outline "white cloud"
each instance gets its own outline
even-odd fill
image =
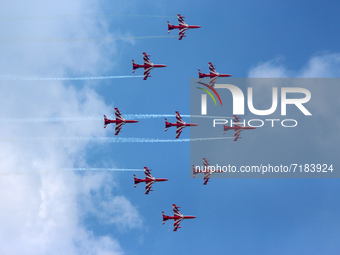
[[[290,72],[280,63],[282,62],[282,58],[275,58],[275,59],[265,62],[261,62],[256,65],[256,66],[251,68],[248,74],[249,79],[250,78],[285,78],[289,76],[288,73]]]
[[[312,57],[307,62],[300,70],[294,71],[290,70],[281,63],[282,59],[278,58],[265,62],[260,63],[256,66],[250,69],[248,76],[250,78],[340,78],[340,53],[320,53]],[[336,97],[338,89],[337,86],[328,87],[327,89],[316,82],[311,82],[308,87],[313,93],[313,95],[310,106],[315,109],[312,110],[316,113],[329,117],[336,113],[331,109],[335,109],[337,104],[340,106]],[[270,79],[254,79],[252,82],[254,86],[262,90],[261,93],[270,93],[267,86],[272,87],[274,81]],[[286,83],[284,80],[275,80],[276,88]],[[333,101],[332,105],[328,104]]]
[[[336,78],[340,77],[340,53],[335,53],[331,54],[320,54],[315,56],[311,58],[306,66],[299,72],[297,76],[299,77],[308,78]]]
[[[117,42],[108,40],[104,41],[65,42],[64,39],[83,39],[110,38],[115,36],[109,32],[109,26],[105,20],[105,16],[100,16],[101,8],[97,1],[89,0],[84,1],[76,0],[71,2],[67,1],[60,1],[56,2],[46,1],[19,1],[7,2],[3,4],[0,13],[2,17],[9,17],[0,23],[3,39],[0,41],[2,49],[2,53],[5,53],[6,60],[0,63],[1,73],[5,73],[45,75],[62,75],[67,71],[76,71],[76,74],[83,73],[93,73],[99,70],[103,71],[110,70],[113,64],[107,56],[117,52]],[[30,64],[28,69],[27,63]]]
[[[102,215],[101,215],[103,220],[112,224],[117,224],[121,229],[125,229],[140,228],[142,224],[140,217],[135,217],[138,216],[138,212],[134,206],[123,196],[117,196],[112,199],[108,201],[102,201],[99,206],[101,209]],[[108,214],[106,212],[114,212],[114,215]]]
[[[329,78],[340,77],[340,53],[319,53],[314,56],[308,61],[306,65],[299,70],[295,71],[290,70],[282,63],[283,59],[282,57],[267,61],[258,63],[256,66],[252,67],[248,73],[248,78]]]
[[[314,138],[320,144],[334,145],[338,143],[337,134],[340,127],[340,121],[338,117],[338,110],[340,107],[340,102],[338,99],[340,89],[335,80],[330,80],[326,81],[321,79],[314,79],[308,83],[308,80],[306,79],[307,84],[307,89],[311,91],[312,97],[307,107],[313,116],[313,120],[319,120],[318,124],[323,123],[327,123],[327,129],[321,129],[323,133],[321,135]],[[292,71],[282,64],[282,60],[280,58],[261,63],[250,69],[248,76],[249,78],[336,78],[340,78],[340,53],[319,53],[311,57],[303,67],[299,70]],[[270,89],[273,85],[273,80],[269,79],[260,79],[258,80],[252,80],[252,86],[260,89],[261,95],[270,96]],[[279,87],[284,84],[286,85],[284,80],[275,80],[275,86]],[[263,106],[265,100],[260,100],[258,105]],[[297,80],[297,84],[301,84],[302,80]]]
[[[3,142],[6,138],[15,137],[106,136],[102,121],[84,122],[37,123],[4,123],[0,127],[0,182],[0,254],[122,254],[123,251],[118,241],[112,236],[96,236],[91,229],[87,229],[82,221],[88,212],[101,219],[105,215],[106,222],[117,227],[138,228],[142,227],[142,220],[137,210],[126,197],[112,195],[112,176],[104,173],[91,173],[80,175],[73,172],[43,173],[46,168],[53,169],[69,168],[86,165],[86,141],[78,142],[63,140],[20,140]],[[19,39],[30,37],[57,38],[91,38],[114,37],[108,31],[108,23],[97,17],[83,17],[76,14],[99,13],[100,8],[95,0],[77,0],[69,2],[24,1],[6,2],[0,10],[0,16],[11,18],[0,24],[3,37],[18,38],[15,42],[0,42],[2,49],[0,68],[2,74],[22,74],[43,76],[80,75],[101,74],[116,63],[111,62],[110,55],[117,51],[117,46],[110,41],[98,43],[94,42],[79,43],[69,42],[34,43]],[[42,82],[0,81],[0,118],[37,118],[97,116],[113,111],[94,90],[88,87],[80,88],[83,84],[77,82],[78,89],[70,83],[66,85],[57,81]],[[93,198],[104,203],[100,211],[92,209]],[[53,19],[47,18],[60,14],[72,14],[72,18]],[[18,170],[27,173],[16,175]],[[119,220],[126,220],[126,225],[122,224]],[[1,172],[6,172],[7,176],[1,176]]]

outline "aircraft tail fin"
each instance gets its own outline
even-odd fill
[[[223,128],[224,126],[224,131],[223,136],[229,129],[229,125],[228,127],[225,123],[224,125]]]
[[[173,28],[172,27],[172,26],[169,21],[167,21],[168,25],[168,35]]]
[[[132,60],[133,68],[132,73],[134,73],[137,68],[137,65],[134,60]]]
[[[165,117],[165,131],[167,131],[170,126],[170,124]]]
[[[194,165],[192,165],[193,169],[193,178],[195,178],[195,175],[199,173],[197,172],[196,169]]]
[[[104,128],[106,128],[106,127],[109,123],[108,124],[108,120],[105,114],[104,117]]]
[[[134,189],[136,187],[139,182],[139,180],[134,173],[133,177],[134,175]]]
[[[162,225],[164,225],[167,220],[168,220],[167,215],[163,212],[165,211],[162,211],[163,221]]]
[[[199,74],[199,78],[203,78],[203,74],[199,68],[198,70]]]

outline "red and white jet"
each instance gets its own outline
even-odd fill
[[[123,125],[127,123],[136,123],[139,121],[133,120],[126,120],[123,118],[122,117],[118,109],[119,108],[115,108],[115,112],[116,120],[111,120],[106,117],[106,115],[104,115],[104,127],[105,129],[107,125],[111,123],[116,123],[115,134],[116,135],[118,135]]]
[[[184,128],[188,126],[198,126],[198,124],[185,123],[182,119],[178,111],[176,111],[176,118],[177,122],[175,123],[169,123],[167,119],[165,117],[165,131],[167,131],[169,127],[175,126],[177,127],[176,132],[176,138],[179,138],[181,133],[183,129]]]
[[[182,40],[183,37],[187,37],[185,35],[186,30],[196,28],[201,28],[200,26],[194,25],[189,25],[184,22],[184,18],[186,17],[179,15],[181,14],[177,14],[179,25],[171,25],[169,21],[167,21],[168,25],[168,32],[169,34],[171,30],[175,29],[179,29],[179,40]]]
[[[167,216],[162,210],[163,220],[163,225],[168,220],[173,219],[174,221],[174,227],[173,231],[177,231],[178,228],[182,228],[180,227],[179,226],[181,221],[185,219],[193,219],[197,217],[193,216],[185,216],[180,213],[178,208],[180,208],[181,207],[177,207],[174,203],[173,206],[173,208],[174,216]]]
[[[166,65],[160,64],[154,64],[150,62],[149,57],[151,55],[147,55],[144,51],[143,53],[143,57],[144,63],[143,65],[136,64],[134,60],[132,60],[133,68],[132,74],[133,73],[134,73],[136,69],[140,68],[144,68],[144,76],[143,80],[145,80],[149,77],[152,77],[149,74],[152,69],[155,68],[166,67]]]
[[[203,158],[203,165],[204,169],[197,170],[193,164],[193,178],[197,175],[195,174],[204,173],[204,180],[203,185],[207,185],[208,182],[211,175],[214,173],[222,172],[223,171],[216,170],[212,171],[211,167],[210,167],[208,162],[206,158]]]
[[[134,173],[134,187],[136,187],[138,183],[143,182],[147,183],[146,184],[145,189],[145,194],[148,194],[149,192],[150,191],[154,191],[150,189],[153,183],[158,182],[168,181],[168,179],[162,178],[157,178],[157,179],[151,175],[150,171],[152,170],[145,167],[144,167],[145,177],[145,179],[138,179]]]
[[[209,67],[210,73],[208,74],[203,74],[198,68],[199,76],[199,80],[206,77],[210,77],[210,84],[212,87],[215,83],[217,78],[220,77],[231,77],[231,75],[229,74],[221,74],[217,73],[212,63],[210,61],[209,63]]]
[[[255,127],[244,127],[240,122],[240,118],[239,118],[235,115],[233,115],[234,119],[233,118],[234,125],[233,127],[229,126],[228,127],[225,123],[224,126],[224,131],[223,135],[229,130],[235,130],[234,137],[234,141],[238,141],[236,140],[243,137],[240,137],[240,132],[244,130],[255,129]]]

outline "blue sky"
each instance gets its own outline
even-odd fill
[[[67,117],[98,117],[99,120],[89,121],[48,123],[6,123],[0,127],[1,134],[0,153],[1,169],[14,173],[0,178],[1,210],[0,250],[2,254],[156,254],[205,254],[209,252],[232,254],[339,254],[339,181],[335,179],[214,179],[206,186],[201,185],[203,180],[190,179],[190,143],[109,143],[58,139],[58,137],[114,137],[114,125],[103,128],[102,114],[114,118],[114,107],[118,107],[122,114],[173,114],[176,110],[183,114],[190,114],[190,78],[198,77],[197,68],[208,73],[208,62],[213,62],[219,73],[229,73],[238,78],[257,77],[339,77],[340,58],[338,29],[340,24],[338,12],[340,5],[337,1],[287,1],[283,2],[263,1],[198,1],[132,1],[124,2],[80,0],[55,4],[40,2],[22,2],[20,7],[12,3],[2,3],[0,10],[3,34],[0,44],[3,50],[0,74],[60,77],[119,75],[132,75],[132,58],[138,63],[142,63],[142,51],[151,54],[150,61],[156,64],[167,64],[166,68],[151,70],[152,77],[145,81],[140,78],[133,78],[92,81],[0,81],[0,119],[13,119]],[[252,159],[271,160],[269,150],[279,151],[274,142],[280,140],[263,131],[248,131],[239,142],[228,141],[225,154],[230,157],[235,151],[240,153],[235,160],[245,160],[250,164]],[[324,141],[316,136],[315,141],[308,142],[307,138],[291,137],[299,142],[301,158],[308,160],[315,154],[329,163],[337,164],[339,115],[334,110],[330,111],[332,127],[328,134],[321,125],[314,129],[325,137]],[[153,184],[153,192],[145,196],[143,183],[134,188],[132,173],[85,172],[77,173],[29,174],[46,168],[59,169],[83,166],[92,167],[137,168],[150,167],[155,177],[168,178],[169,182]],[[175,128],[164,131],[164,118],[155,118],[124,126],[119,137],[131,137],[175,139]],[[100,40],[107,38],[124,38],[167,35],[166,21],[177,24],[177,13],[184,15],[188,24],[200,25],[201,29],[186,31],[187,37],[179,42],[176,37],[154,39]],[[174,234],[172,220],[162,226],[161,210],[171,215],[173,202],[181,207],[181,213],[198,216],[193,220],[183,221],[179,230]],[[7,137],[38,137],[56,137],[56,139],[10,141]],[[315,103],[313,109],[319,117],[329,110],[327,106]],[[53,39],[99,39],[96,41],[53,41]],[[33,38],[52,38],[50,42],[29,41]],[[13,175],[18,169],[24,169],[28,174],[23,176]],[[181,138],[190,138],[189,127],[182,132]],[[296,159],[288,150],[283,155]],[[173,30],[169,35],[178,35],[178,30]],[[137,172],[137,177],[144,177],[143,172]],[[135,75],[141,75],[143,70],[137,70]],[[305,141],[311,146],[302,148]]]

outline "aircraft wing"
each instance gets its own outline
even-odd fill
[[[149,55],[147,55],[144,51],[143,54],[144,65],[152,65],[152,64],[149,59]]]
[[[118,135],[121,130],[122,127],[124,123],[122,122],[120,123],[116,123],[115,134],[116,135]]]
[[[184,18],[186,17],[179,15],[181,14],[177,14],[179,25],[186,25],[186,23],[184,22]]]
[[[177,231],[177,230],[179,227],[181,220],[182,219],[176,219],[178,220],[174,220],[174,227],[173,231]]]
[[[174,216],[178,216],[182,217],[182,215],[180,213],[178,208],[179,208],[181,207],[177,207],[176,204],[173,204],[173,208]]]
[[[208,182],[211,174],[210,172],[206,172],[204,177],[204,181],[203,185],[207,185]]]
[[[179,138],[181,134],[183,129],[185,126],[178,126],[176,130],[176,138]]]
[[[152,68],[153,67],[147,67],[149,68],[144,68],[144,76],[143,80],[147,80],[148,77],[151,77],[149,75]]]
[[[150,170],[146,167],[144,167],[145,177],[149,179],[153,179],[153,178],[150,172],[151,170],[150,168]]]
[[[207,185],[208,182],[211,174],[209,166],[209,164],[206,158],[203,158],[203,164],[207,171],[204,174],[204,181],[203,185]]]
[[[147,194],[151,191],[153,190],[151,190],[152,184],[155,182],[153,181],[149,182],[146,182],[145,190],[145,194]]]
[[[203,164],[207,169],[209,166],[209,164],[206,158],[203,158]]]
[[[185,30],[186,32],[187,28],[181,28],[179,31],[179,40],[182,40],[183,37],[187,37],[185,35]]]
[[[215,69],[212,63],[210,62],[209,61],[209,66],[210,74],[218,75],[218,74]]]
[[[240,138],[240,134],[242,130],[243,129],[237,129],[239,130],[235,130],[234,137],[234,141],[237,141],[238,138]]]
[[[233,115],[233,123],[234,121],[235,125],[243,127],[242,126],[240,122],[240,118],[235,115]]]
[[[176,117],[177,123],[184,124],[186,123],[182,120],[182,119],[178,111],[174,112],[176,113]]]
[[[213,76],[215,77],[211,77],[210,80],[210,86],[214,87],[213,86],[215,85],[216,81],[218,78],[218,76]]]
[[[115,112],[116,120],[122,121],[126,120],[124,118],[123,119],[120,112],[117,107],[116,109],[115,107]]]

